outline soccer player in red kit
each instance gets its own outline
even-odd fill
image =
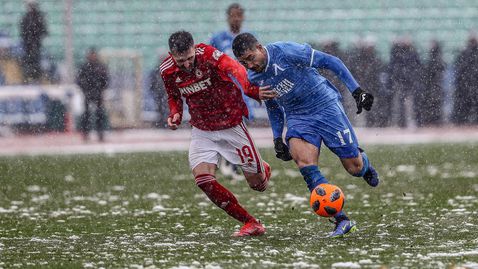
[[[182,97],[186,101],[191,116],[190,123],[192,127],[189,154],[189,163],[197,185],[209,198],[212,202],[225,211],[232,217],[244,224],[233,236],[255,236],[264,234],[265,229],[261,223],[244,209],[233,194],[216,180],[215,173],[220,155],[232,163],[240,166],[249,185],[252,189],[263,192],[266,188],[271,174],[270,166],[262,160],[258,150],[255,146],[250,134],[243,122],[243,116],[248,117],[248,111],[242,97],[241,89],[248,95],[259,101],[259,89],[249,84],[245,68],[230,57],[211,46],[201,43],[195,45],[191,33],[184,31],[179,31],[172,34],[169,39],[170,56],[164,60],[160,67],[160,71],[167,91],[170,114],[168,118],[168,127],[174,131],[182,121],[183,105]]]

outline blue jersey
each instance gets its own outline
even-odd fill
[[[235,57],[232,50],[232,42],[236,35],[229,31],[223,31],[217,33],[213,35],[210,41],[210,45],[211,45],[221,51],[234,58],[236,58]]]
[[[278,42],[267,45],[265,48],[267,53],[267,63],[265,69],[261,72],[248,71],[248,75],[251,82],[256,85],[263,86],[269,85],[276,92],[278,96],[272,100],[265,101],[275,138],[282,136],[283,126],[284,120],[282,110],[285,114],[288,121],[295,119],[303,119],[307,117],[313,117],[318,114],[324,109],[340,102],[341,96],[337,89],[325,78],[318,73],[317,68],[325,68],[334,72],[348,88],[352,92],[360,86],[356,81],[340,59],[331,55],[315,50],[309,44],[301,44],[290,42]]]

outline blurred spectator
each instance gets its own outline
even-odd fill
[[[452,121],[456,124],[463,124],[478,123],[478,99],[477,95],[478,83],[478,41],[476,36],[473,35],[469,38],[467,46],[458,56],[455,63],[455,72],[456,76],[455,81],[455,88],[454,105],[452,115]]]
[[[10,57],[10,50],[13,45],[14,42],[13,41],[9,34],[5,31],[1,29],[0,30],[0,58]]]
[[[386,94],[381,86],[380,76],[384,68],[384,64],[377,55],[375,45],[372,41],[364,40],[360,40],[356,45],[349,53],[349,62],[350,70],[362,88],[375,96],[375,104],[370,113],[366,113],[366,125],[369,127],[384,127],[388,124],[385,119],[389,113],[390,103],[389,104],[390,98]]]
[[[393,95],[392,106],[392,124],[401,127],[407,127],[407,122],[413,120],[412,111],[414,104],[414,97],[421,87],[421,64],[419,56],[415,48],[409,39],[404,39],[393,43],[391,50],[390,60],[387,73],[389,77],[388,86],[391,90]]]
[[[109,81],[109,77],[107,68],[99,59],[95,48],[90,48],[87,53],[86,58],[86,62],[82,64],[79,70],[76,81],[78,85],[81,89],[85,97],[84,107],[85,111],[80,123],[80,127],[84,140],[88,140],[88,136],[91,129],[91,119],[90,105],[94,106],[96,113],[95,119],[96,123],[96,128],[100,142],[104,140],[104,130],[106,123],[106,118],[103,100],[103,92],[108,87]]]
[[[6,84],[6,80],[4,75],[2,71],[2,69],[0,66],[0,86],[1,86]]]
[[[160,65],[167,56],[168,55],[164,55],[159,57],[159,64],[150,72],[149,77],[150,84],[148,89],[152,92],[158,111],[158,117],[156,123],[155,121],[155,126],[159,128],[165,128],[167,125],[167,120],[169,113],[169,108],[167,102],[168,97],[165,88],[164,83],[161,77],[159,67],[160,69]]]
[[[53,56],[45,52],[44,51],[41,62],[42,69],[44,73],[43,76],[46,81],[53,84],[60,83],[61,77],[59,72],[58,67]]]
[[[210,40],[210,44],[214,47],[234,58],[235,58],[232,49],[232,42],[235,37],[242,32],[242,25],[245,19],[244,14],[244,10],[238,3],[233,3],[226,9],[227,22],[229,26],[229,30],[225,30],[214,34]]]
[[[210,45],[225,53],[234,58],[235,57],[232,51],[232,43],[234,38],[239,34],[243,32],[242,27],[243,23],[245,19],[245,12],[242,6],[237,3],[230,4],[226,10],[227,21],[229,28],[228,30],[221,31],[214,34],[213,35],[210,41]],[[243,93],[243,98],[248,108],[249,112],[249,120],[252,121],[254,120],[254,107],[257,105],[255,100],[248,97]]]
[[[41,44],[43,39],[48,33],[43,14],[40,10],[37,2],[32,0],[27,2],[27,13],[22,18],[20,24],[20,36],[22,41],[24,52],[22,63],[24,79],[28,83],[38,83],[41,77],[41,67],[40,63],[41,57]]]
[[[423,77],[424,81],[424,89],[416,96],[417,122],[418,127],[425,126],[438,125],[442,123],[444,94],[442,84],[443,86],[443,79],[445,68],[446,67],[443,59],[441,45],[436,41],[432,41],[431,47],[428,53],[428,62],[425,64]]]

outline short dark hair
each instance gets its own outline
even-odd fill
[[[230,4],[226,10],[226,15],[230,15],[233,9],[237,9],[240,10],[241,13],[244,13],[244,10],[240,4],[236,3],[232,3],[231,6]]]
[[[186,31],[182,30],[174,33],[170,36],[168,41],[169,45],[170,52],[183,53],[187,51],[194,45],[194,41],[192,36],[191,33],[190,33]]]
[[[94,46],[90,46],[87,51],[87,54],[96,54],[97,52],[97,48]]]
[[[252,34],[248,33],[241,33],[235,37],[233,41],[232,48],[233,52],[236,57],[237,58],[241,57],[247,50],[251,49],[255,48],[254,47],[258,42],[258,40]]]

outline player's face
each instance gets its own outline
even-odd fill
[[[191,72],[194,68],[195,54],[195,49],[193,45],[190,49],[185,52],[181,53],[179,53],[172,51],[171,54],[176,63],[179,68],[185,71]]]
[[[243,22],[244,20],[244,13],[241,9],[235,8],[233,10],[232,8],[228,16],[228,21],[230,28],[233,33],[239,33]]]
[[[263,45],[257,44],[253,49],[249,49],[245,51],[245,52],[242,56],[238,58],[239,62],[248,69],[252,70],[256,72],[262,72],[264,69],[266,65],[266,53],[264,47],[261,46]]]

